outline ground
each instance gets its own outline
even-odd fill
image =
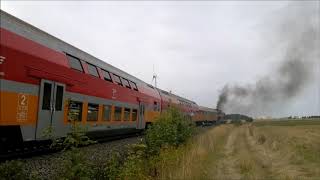
[[[302,121],[266,121],[250,123],[246,123],[241,125],[234,125],[232,124],[215,127],[200,135],[194,138],[191,143],[184,148],[182,158],[178,160],[180,165],[175,168],[169,168],[163,174],[162,178],[177,179],[320,179],[320,120],[306,120]]]

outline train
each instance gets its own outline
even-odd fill
[[[67,43],[5,12],[1,10],[0,37],[0,114],[0,147],[4,148],[25,142],[41,141],[46,139],[43,135],[43,131],[49,127],[54,127],[54,137],[64,137],[70,132],[71,122],[75,122],[87,128],[88,132],[97,137],[103,136],[113,133],[121,134],[141,131],[154,122],[160,114],[170,107],[176,107],[185,115],[189,117],[198,125],[209,124],[214,124],[223,118],[224,113],[216,109],[200,106],[193,101],[179,96],[151,85]]]

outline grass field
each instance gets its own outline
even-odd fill
[[[285,120],[281,121],[263,121],[239,125],[222,125],[211,129],[206,132],[195,137],[189,144],[177,151],[176,158],[172,158],[170,162],[163,162],[163,168],[160,178],[163,179],[320,179],[320,120]]]

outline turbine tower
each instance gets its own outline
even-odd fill
[[[153,75],[151,84],[152,84],[154,80],[154,85],[157,89],[157,73],[156,75],[154,68],[154,64],[153,67]]]

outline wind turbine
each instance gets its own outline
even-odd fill
[[[153,75],[151,84],[152,84],[154,80],[154,85],[157,89],[157,73],[156,75],[154,68],[154,64],[153,67]]]

